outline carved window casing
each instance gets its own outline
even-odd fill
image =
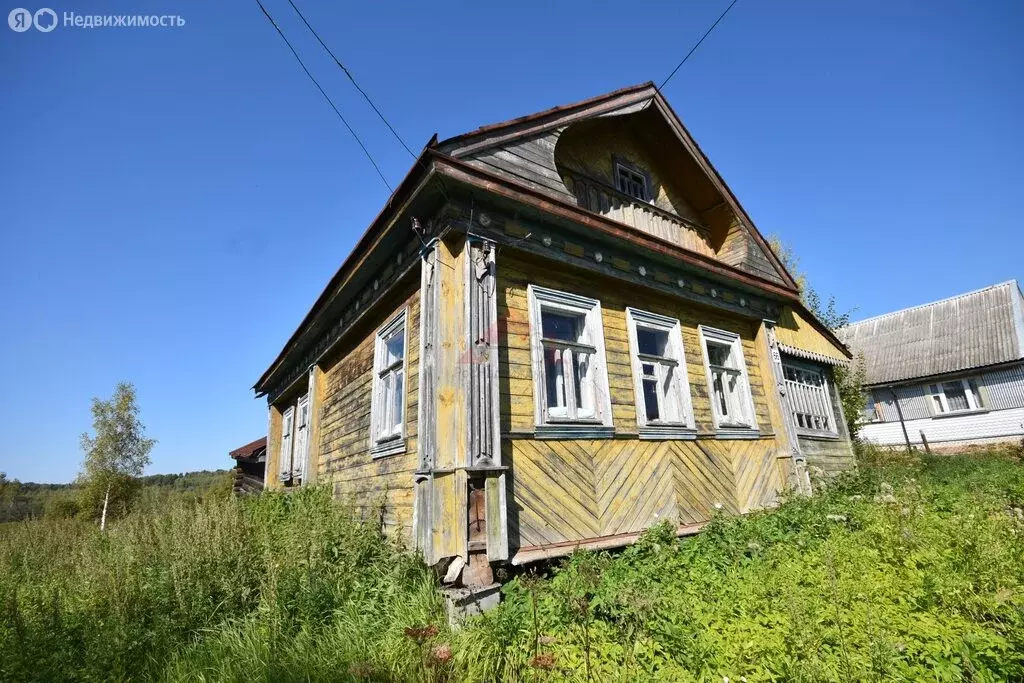
[[[534,376],[535,416],[538,436],[564,436],[568,438],[593,438],[612,435],[612,426],[600,301],[590,298],[531,285],[528,289],[531,342]]]
[[[627,307],[626,312],[638,426],[641,438],[692,438],[696,434],[680,322],[676,319]]]
[[[371,453],[375,458],[405,452],[404,434],[406,399],[406,374],[407,308],[399,313],[376,333],[375,343],[371,419]]]
[[[740,337],[734,333],[700,325],[698,329],[703,349],[709,396],[711,402],[715,429],[723,436],[742,434],[757,428],[749,380]]]

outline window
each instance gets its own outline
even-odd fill
[[[685,438],[695,434],[685,359],[679,320],[631,308],[626,308],[638,425],[641,438]]]
[[[930,385],[929,389],[930,397],[930,406],[934,414],[943,414],[984,409],[983,403],[976,379],[969,379],[958,379],[937,384]]]
[[[295,407],[290,405],[284,412],[282,416],[282,426],[281,449],[279,457],[279,479],[283,482],[290,482],[292,478],[292,465]]]
[[[825,374],[818,368],[786,360],[782,363],[788,402],[798,432],[834,436],[838,434],[832,406],[832,402]]]
[[[750,430],[756,429],[753,406],[740,338],[737,334],[708,327],[700,326],[699,331],[704,348],[707,378],[715,425],[716,429],[730,430],[738,428]]]
[[[376,336],[371,415],[371,454],[375,456],[390,455],[405,451],[404,434],[404,423],[406,398],[405,377],[406,310],[403,311],[379,330]]]
[[[628,166],[620,162],[615,162],[615,166],[616,186],[619,191],[632,197],[640,201],[647,202],[651,201],[651,194],[647,175],[637,169]]]
[[[610,435],[611,425],[600,304],[597,300],[531,285],[528,289],[535,389],[535,418],[539,436],[556,436],[568,433],[565,429],[544,430],[545,426],[558,425],[564,426],[581,425],[592,436]],[[596,432],[587,425],[608,427]]]

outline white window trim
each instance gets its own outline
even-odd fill
[[[305,484],[308,479],[307,474],[310,449],[310,440],[312,424],[312,406],[310,393],[306,393],[298,398],[295,405],[295,423],[294,427],[295,437],[295,447],[292,465],[292,480],[294,484],[297,472],[300,484]],[[306,421],[300,449],[299,432],[299,417],[302,411],[303,403],[305,403],[306,411]]]
[[[691,439],[696,437],[696,433],[686,360],[681,331],[681,325],[678,319],[627,307],[626,315],[638,429],[640,439]],[[673,391],[676,395],[682,419],[673,421],[661,419],[648,423],[643,384],[642,362],[639,353],[637,334],[638,326],[666,332],[672,358],[677,362]]]
[[[924,386],[929,409],[933,417],[944,417],[986,411],[981,394],[981,379],[971,376],[967,377],[931,382]],[[944,384],[954,382],[960,382],[968,402],[968,408],[964,409],[950,410],[948,400],[945,394]],[[977,397],[969,385],[972,379],[978,388]],[[935,404],[937,398],[941,410],[937,410]],[[932,392],[932,387],[936,388],[938,392]]]
[[[283,483],[291,482],[292,476],[292,461],[295,430],[295,406],[291,405],[282,412],[280,451],[278,457],[279,480]]]
[[[833,397],[831,385],[827,374],[823,368],[815,365],[794,360],[787,356],[782,361],[784,377],[784,382],[791,382],[785,376],[785,366],[790,366],[804,372],[818,374],[821,378],[825,404],[827,413],[823,416],[828,419],[830,430],[820,430],[801,427],[795,418],[796,407],[790,402],[791,417],[794,427],[799,434],[813,436],[838,438],[839,434],[833,403]],[[799,411],[808,414],[804,411]]]
[[[607,371],[603,325],[600,300],[529,284],[528,289],[528,298],[535,412],[535,437],[542,438],[609,438],[614,435]],[[541,319],[542,308],[584,317],[587,329],[592,331],[591,342],[595,349],[593,356],[595,417],[577,420],[548,419],[548,411]]]
[[[708,395],[712,413],[713,422],[718,438],[755,438],[760,435],[750,385],[748,372],[740,336],[735,333],[701,325],[698,330],[706,378]],[[712,375],[707,348],[708,341],[730,345],[738,355],[740,367],[742,409],[744,418],[743,422],[723,423],[719,416],[719,410],[714,399],[714,391]]]
[[[405,307],[391,319],[376,331],[374,343],[374,359],[373,364],[370,427],[370,453],[374,459],[403,453],[407,450],[406,439],[406,425],[408,418],[408,358],[409,352],[408,317],[408,307]],[[384,341],[401,326],[403,333],[403,347],[402,370],[403,383],[402,394],[402,415],[398,434],[381,436],[377,433],[380,404],[382,397],[381,380],[380,376],[382,355],[384,351]]]
[[[616,191],[626,195],[639,202],[653,203],[653,194],[649,175],[643,171],[629,164],[619,161],[615,161],[614,178]],[[636,176],[642,181],[645,197],[639,198],[632,195],[627,192],[619,186],[620,169]]]

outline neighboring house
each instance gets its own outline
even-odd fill
[[[694,533],[717,512],[742,513],[772,505],[785,487],[808,491],[807,464],[832,471],[853,466],[852,451],[832,379],[833,368],[850,358],[844,346],[803,307],[794,282],[661,94],[649,83],[484,128],[440,142],[431,141],[254,389],[270,404],[267,486],[278,489],[328,481],[337,495],[410,539],[428,563],[447,566],[449,578],[482,585],[490,581],[490,562],[524,563],[571,552],[573,548],[627,545],[650,525],[666,519],[682,533]]]
[[[233,490],[235,494],[244,494],[257,492],[265,488],[266,447],[267,441],[265,436],[230,452],[229,456],[237,462],[233,470]]]
[[[948,299],[872,318],[845,327],[838,335],[857,353],[864,356],[868,394],[861,439],[881,445],[929,444],[941,447],[1015,440],[1024,438],[1024,296],[1014,280]]]

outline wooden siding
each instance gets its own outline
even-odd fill
[[[773,438],[743,441],[645,441],[630,439],[579,441],[509,440],[504,452],[511,469],[508,494],[510,542],[522,552],[545,546],[587,541],[639,532],[664,519],[675,525],[690,526],[706,523],[718,511],[737,514],[773,505],[786,480]]]
[[[785,306],[776,325],[776,333],[779,343],[842,361],[849,360],[843,351],[824,335],[820,332],[807,320],[790,306]]]
[[[558,142],[555,158],[560,167],[571,170],[599,181],[607,186],[616,187],[614,159],[618,159],[641,169],[648,175],[653,204],[660,209],[671,212],[692,222],[699,222],[699,216],[686,199],[671,168],[662,168],[652,161],[652,155],[639,140],[636,132],[633,128],[637,121],[630,116],[604,118],[598,121],[590,121],[567,129]]]
[[[566,187],[556,167],[554,153],[559,134],[557,130],[544,133],[533,138],[516,141],[483,150],[467,158],[468,163],[486,170],[512,179],[534,189],[541,191],[566,201],[574,201],[573,197]]]
[[[417,466],[417,436],[419,353],[419,295],[418,290],[377,317],[378,326],[367,331],[358,343],[330,365],[324,372],[323,405],[314,408],[320,411],[319,440],[316,444],[318,481],[330,482],[337,497],[352,504],[364,515],[373,514],[383,504],[384,524],[387,528],[400,530],[407,538],[411,536],[413,505],[413,474]],[[405,425],[406,452],[374,459],[370,454],[370,424],[373,366],[376,329],[408,306],[407,321],[405,390],[406,394]]]
[[[625,290],[620,282],[567,270],[552,276],[550,263],[537,262],[502,251],[498,269],[498,320],[504,339],[499,356],[499,372],[502,406],[502,431],[532,432],[534,427],[534,389],[530,350],[527,285],[531,283],[559,290],[598,298],[601,302],[613,423],[618,433],[636,434],[637,428],[625,311],[627,305],[680,319],[697,431],[711,434],[714,430],[701,348],[697,332],[697,325],[708,325],[740,334],[747,365],[757,421],[762,431],[773,432],[760,364],[756,362],[760,352],[754,342],[759,324],[750,320],[635,289]]]
[[[509,538],[512,551],[521,553],[551,546],[628,537],[663,519],[688,528],[707,522],[716,510],[737,514],[774,504],[779,491],[787,486],[790,463],[788,450],[776,436],[771,415],[781,415],[777,397],[767,397],[763,380],[764,354],[758,322],[634,289],[625,294],[620,282],[564,270],[553,276],[549,264],[503,251],[498,265],[498,319],[503,342],[499,358],[499,382],[502,400],[503,461],[511,467],[507,481]],[[592,440],[534,440],[534,382],[530,351],[526,285],[530,283],[598,298],[601,302],[615,438]],[[696,440],[646,441],[638,438],[625,312],[627,305],[680,319],[696,424],[701,437]],[[715,439],[697,326],[703,324],[733,331],[740,335],[762,439]]]

